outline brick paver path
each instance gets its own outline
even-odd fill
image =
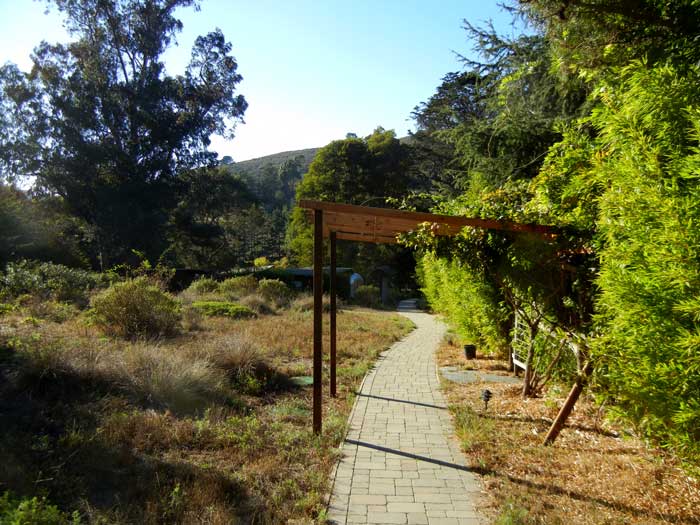
[[[418,326],[409,336],[394,345],[381,356],[374,369],[366,377],[351,416],[349,432],[342,448],[343,456],[337,467],[329,513],[330,523],[419,524],[485,524],[475,509],[475,502],[479,496],[481,487],[475,475],[469,471],[456,441],[450,437],[454,433],[452,423],[439,387],[434,360],[434,352],[442,338],[446,327],[433,316],[415,311],[415,305],[404,302],[398,309]]]

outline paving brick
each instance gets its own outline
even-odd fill
[[[423,512],[418,513],[408,513],[407,516],[409,525],[428,525],[428,516]]]
[[[416,502],[435,503],[451,503],[450,495],[440,494],[414,494],[414,498]],[[352,502],[352,495],[351,500]]]
[[[425,513],[425,508],[422,503],[392,502],[388,502],[387,507],[388,512],[418,513]]]
[[[455,518],[441,517],[437,518],[433,517],[429,517],[429,525],[459,525],[459,521]]]
[[[407,514],[401,513],[381,512],[383,513],[369,513],[367,517],[367,522],[369,523],[386,525],[393,524],[407,524]]]
[[[479,515],[473,510],[449,510],[445,512],[447,517],[465,518],[478,519]]]
[[[386,505],[386,495],[350,495],[350,505],[360,504],[369,505]]]

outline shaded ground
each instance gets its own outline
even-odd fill
[[[283,523],[290,518],[313,518],[324,509],[323,496],[328,490],[328,473],[334,464],[355,388],[378,353],[411,329],[410,323],[394,315],[364,310],[346,310],[338,315],[339,397],[335,400],[324,399],[325,434],[319,439],[311,434],[311,389],[290,384],[288,377],[311,374],[312,312],[284,311],[250,320],[203,319],[198,327],[169,340],[128,342],[103,337],[78,317],[61,324],[27,317],[22,311],[0,317],[0,491],[10,490],[20,497],[45,496],[65,511],[79,510],[85,523]]]
[[[542,398],[522,400],[519,386],[490,382],[459,383],[443,381],[446,397],[453,413],[462,447],[471,461],[479,466],[490,500],[490,506],[499,523],[524,524],[574,524],[592,525],[615,524],[700,524],[700,483],[671,455],[647,446],[627,429],[608,422],[605,411],[583,396],[557,442],[551,447],[542,446],[543,439],[569,388],[553,386]],[[505,373],[506,364],[486,357],[467,361],[460,347],[444,343],[438,353],[438,365],[472,369],[479,373]],[[491,390],[494,396],[485,412],[479,395],[484,388]]]
[[[439,367],[441,376],[450,381],[458,383],[482,383],[480,382],[511,384],[517,385],[523,382],[516,377],[505,375],[499,375],[472,370],[463,370],[457,367],[451,366]]]

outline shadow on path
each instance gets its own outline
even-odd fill
[[[443,406],[434,405],[420,402],[398,399],[391,398],[366,394],[359,392],[354,392],[357,396],[370,398],[401,403],[410,404],[418,406],[443,410],[447,410],[447,407]]]
[[[395,449],[361,441],[346,439],[345,442],[354,445],[404,457],[453,469],[468,472],[472,472],[480,474],[489,473],[480,468],[473,468],[442,460],[432,458]]]

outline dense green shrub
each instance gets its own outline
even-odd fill
[[[234,298],[239,298],[253,293],[257,290],[258,283],[253,275],[246,275],[229,278],[221,282],[219,286],[219,291],[228,296]]]
[[[50,504],[43,498],[34,497],[30,499],[18,499],[12,498],[9,492],[5,492],[0,498],[0,522],[4,525],[77,525],[81,523],[79,515],[76,510],[70,517],[62,512],[55,506]]]
[[[599,377],[620,408],[650,436],[700,458],[700,255],[700,115],[700,68],[691,65],[678,70],[670,66],[648,68],[646,64],[635,64],[621,72],[620,85],[610,87],[611,94],[603,98],[604,106],[593,118],[601,134],[599,162],[594,163],[594,174],[605,182],[606,190],[600,198],[598,224],[601,248],[599,320],[602,337],[595,342],[595,354],[599,359]]]
[[[499,302],[494,287],[466,265],[425,253],[420,259],[417,266],[417,274],[426,298],[432,309],[446,316],[463,341],[470,341],[478,345],[481,351],[488,353],[503,353],[507,351],[509,340],[508,330],[506,326],[507,310]]]
[[[237,303],[218,301],[197,301],[192,304],[192,307],[208,316],[214,316],[229,317],[234,319],[255,317],[256,314],[250,309]]]
[[[180,325],[181,313],[180,303],[173,297],[156,286],[149,283],[145,277],[135,279],[117,283],[93,299],[91,314],[96,325],[107,334],[128,338],[143,337],[147,338],[172,335],[177,332]]]
[[[356,304],[368,307],[377,307],[381,305],[380,289],[374,285],[360,285],[356,291],[353,300]]]
[[[29,261],[22,261],[17,263],[9,263],[0,279],[0,296],[7,298],[15,298],[27,294],[43,299],[53,299],[58,301],[71,302],[81,305],[87,305],[89,291],[106,282],[100,275],[84,270],[46,262],[40,263]]]
[[[211,278],[207,277],[200,277],[200,278],[191,283],[188,288],[199,294],[203,294],[217,292],[219,288],[219,283],[215,280]]]
[[[284,306],[289,304],[293,294],[291,289],[287,287],[285,283],[280,280],[274,279],[261,279],[258,284],[258,292],[262,297],[278,306]]]

